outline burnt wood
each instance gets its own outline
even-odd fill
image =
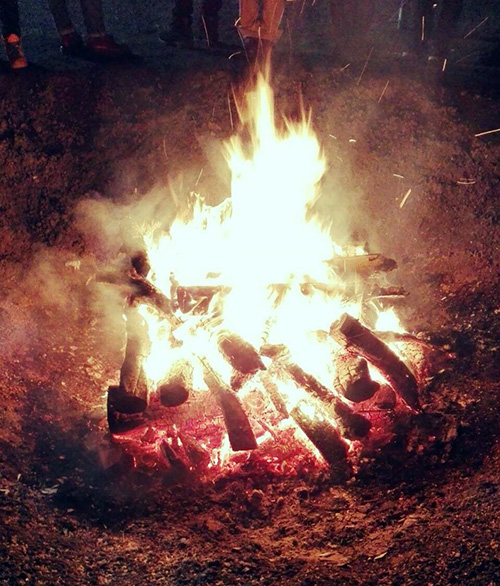
[[[175,362],[171,367],[167,375],[158,387],[158,392],[161,403],[165,406],[170,407],[175,407],[180,405],[187,401],[190,391],[193,387],[193,366],[188,360],[180,359]]]
[[[332,469],[332,471],[339,480],[345,480],[352,475],[352,467],[348,460],[348,444],[342,437],[339,429],[330,418],[326,411],[317,406],[314,409],[314,416],[309,415],[309,406],[305,402],[301,401],[291,410],[290,414],[294,421],[318,450]]]
[[[211,367],[206,359],[200,359],[203,367],[203,377],[209,389],[214,395],[223,415],[231,446],[234,451],[240,451],[256,449],[257,445],[256,439],[247,416],[237,395],[223,382],[215,371]]]
[[[348,314],[343,314],[340,319],[331,325],[330,334],[342,347],[365,358],[381,371],[396,391],[410,407],[416,410],[420,409],[418,394],[418,385],[415,377],[403,361],[381,340],[372,332],[353,317]]]
[[[364,358],[347,353],[340,353],[336,359],[336,373],[334,383],[335,389],[339,391],[345,398],[356,403],[364,401],[371,398],[378,389],[380,385],[371,379],[368,368],[368,363]]]
[[[218,347],[224,356],[234,369],[243,374],[253,374],[260,370],[265,370],[265,366],[257,350],[249,343],[239,336],[231,332],[223,331],[218,335]]]

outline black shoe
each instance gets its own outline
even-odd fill
[[[180,28],[175,26],[171,26],[170,28],[164,31],[160,32],[159,37],[161,41],[170,46],[181,48],[186,48],[188,49],[193,48],[194,44],[193,35],[191,28]]]
[[[103,59],[119,59],[131,56],[130,48],[126,45],[117,43],[111,35],[107,34],[101,34],[99,35],[94,35],[88,36],[86,44],[86,51],[88,56]]]
[[[61,42],[61,51],[64,55],[68,56],[79,57],[86,57],[86,48],[80,35],[74,31],[68,32],[70,33],[61,34],[60,38]]]

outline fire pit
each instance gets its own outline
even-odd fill
[[[126,275],[101,275],[101,280],[127,286],[126,345],[119,383],[108,390],[108,419],[112,440],[133,456],[134,464],[174,474],[218,475],[256,461],[279,473],[294,473],[300,469],[330,468],[334,476],[343,481],[356,473],[362,457],[379,451],[390,443],[398,428],[407,424],[421,408],[419,395],[431,371],[434,348],[403,330],[393,308],[407,293],[400,288],[387,286],[386,274],[397,267],[393,260],[357,247],[336,245],[329,228],[318,224],[312,210],[326,166],[308,116],[299,123],[286,122],[282,131],[276,129],[272,90],[262,75],[240,111],[243,131],[225,145],[232,178],[232,195],[217,206],[208,206],[200,195],[194,193],[187,213],[175,220],[166,234],[152,224],[142,230],[143,250],[134,255]]]

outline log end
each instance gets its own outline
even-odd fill
[[[167,407],[176,407],[186,402],[189,397],[189,391],[183,386],[179,384],[171,383],[167,383],[161,385],[158,389],[160,400],[162,404]]]

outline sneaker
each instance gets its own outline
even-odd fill
[[[61,43],[61,51],[64,55],[76,57],[83,57],[86,55],[87,51],[82,39],[79,34],[75,31],[71,31],[60,35]]]
[[[93,35],[88,37],[86,42],[87,52],[91,55],[89,56],[108,58],[120,58],[128,56],[131,54],[129,47],[123,44],[118,44],[110,34],[103,34],[101,35]]]
[[[7,55],[11,69],[21,69],[27,67],[28,63],[23,50],[20,37],[14,34],[10,34],[10,35],[4,38],[6,49]]]

